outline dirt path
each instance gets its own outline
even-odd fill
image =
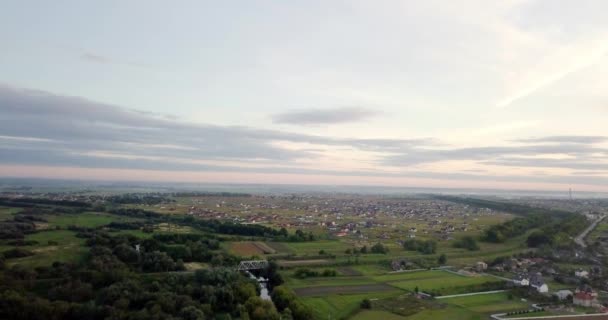
[[[588,227],[576,237],[575,237],[574,241],[578,244],[584,248],[588,246],[585,242],[585,239],[590,232],[607,216],[605,215],[600,218],[596,220]]]

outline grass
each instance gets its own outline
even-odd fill
[[[316,277],[312,278],[300,279],[292,277],[288,277],[286,281],[287,285],[293,288],[297,288],[317,286],[339,286],[373,284],[378,283],[369,278],[357,276],[352,277],[344,276],[339,276],[335,277]]]
[[[331,295],[320,297],[309,297],[301,298],[301,301],[305,304],[311,307],[314,313],[315,319],[339,319],[348,317],[358,311],[360,303],[363,299],[387,298],[400,294],[393,292],[387,293],[373,293],[344,295]]]
[[[508,312],[518,310],[524,310],[529,309],[529,305],[516,298],[509,299],[508,293],[504,292],[496,293],[479,295],[459,297],[443,299],[440,301],[450,304],[466,308],[472,311],[482,313],[489,313]]]
[[[125,234],[134,236],[141,239],[147,239],[152,238],[153,234],[154,233],[147,233],[140,230],[121,230],[110,233],[113,235],[120,235]]]
[[[372,277],[374,280],[387,283],[398,288],[412,291],[417,287],[422,291],[438,291],[443,295],[461,293],[466,293],[461,290],[461,287],[480,284],[488,282],[496,282],[501,281],[492,277],[486,276],[468,277],[442,271],[423,271],[419,272],[401,273],[383,275]]]
[[[411,320],[478,320],[487,319],[487,317],[473,312],[467,309],[461,307],[455,306],[450,306],[443,308],[426,310],[413,315],[404,319]]]
[[[54,261],[67,262],[78,262],[83,259],[88,250],[84,245],[85,240],[75,236],[75,232],[67,230],[55,230],[51,231],[45,231],[32,234],[26,236],[26,240],[33,240],[40,243],[33,246],[23,246],[24,249],[34,252],[33,256],[7,260],[8,265],[20,264],[32,267],[51,265]],[[49,245],[47,241],[55,241],[58,245]]]
[[[20,208],[4,207],[0,207],[0,221],[4,221],[12,219],[13,216],[17,213],[23,209]]]
[[[327,253],[338,254],[344,254],[345,250],[354,247],[349,244],[342,241],[334,240],[317,240],[319,241],[303,242],[286,242],[280,243],[288,248],[293,252],[295,252],[299,255],[317,255],[321,249]]]
[[[48,222],[49,226],[53,227],[57,226],[65,228],[71,225],[93,228],[100,226],[106,225],[113,221],[126,220],[126,218],[103,213],[87,212],[88,213],[76,214],[64,214],[57,216],[53,216],[49,217]]]
[[[406,318],[387,311],[373,310],[364,310],[359,312],[349,319],[354,320],[374,320],[378,319],[387,320],[403,320],[408,318]]]

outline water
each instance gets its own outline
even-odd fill
[[[271,299],[267,286],[267,282],[268,280],[262,277],[256,278],[251,272],[247,271],[246,272],[250,278],[257,281],[259,286],[260,286],[261,291],[260,292],[260,297],[261,299],[271,301]]]

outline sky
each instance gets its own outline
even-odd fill
[[[22,0],[0,2],[0,176],[101,180],[342,185],[374,185],[424,187],[608,191],[608,37],[607,0],[589,0],[337,1],[157,1],[153,0],[39,1]]]

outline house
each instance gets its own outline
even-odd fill
[[[541,273],[537,272],[530,274],[526,272],[520,272],[512,280],[515,285],[520,286],[529,286],[535,289],[540,293],[545,293],[549,291],[548,286],[545,282]]]
[[[539,293],[546,293],[550,290],[548,290],[548,286],[544,281],[542,274],[538,272],[531,275],[529,283],[531,287],[535,288]]]
[[[589,272],[585,270],[581,269],[577,269],[579,270],[575,270],[575,276],[579,278],[588,278],[589,274]]]
[[[412,266],[412,264],[406,260],[405,259],[401,259],[399,260],[393,260],[391,263],[391,267],[393,271],[397,271],[406,269]]]
[[[588,307],[593,307],[599,305],[597,298],[597,293],[590,286],[586,285],[582,285],[577,288],[573,296],[573,303],[576,305]]]
[[[554,297],[555,296],[559,299],[557,300],[563,301],[569,299],[569,297],[572,297],[573,295],[572,291],[564,289],[565,290],[560,290],[554,293]]]
[[[530,284],[530,278],[527,272],[521,272],[517,274],[516,274],[512,281],[513,281],[514,284],[518,286],[529,286]]]
[[[480,262],[477,262],[475,268],[477,272],[482,272],[486,270],[487,270],[488,267],[486,263],[482,261],[478,261]]]

